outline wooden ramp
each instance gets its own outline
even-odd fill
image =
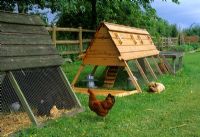
[[[108,88],[112,88],[114,85],[117,75],[119,67],[117,66],[111,66],[107,69],[106,73],[103,87]]]
[[[92,89],[93,92],[94,90],[94,94],[97,95],[107,96],[109,93],[113,95],[114,96],[121,97],[130,95],[135,94],[140,92],[136,90],[131,91],[121,90],[113,90],[99,89]],[[89,94],[88,93],[88,88],[82,88],[74,87],[74,91],[77,93]]]

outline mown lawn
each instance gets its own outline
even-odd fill
[[[186,137],[191,136],[195,137],[200,136],[200,84],[199,86],[200,78],[200,53],[195,53],[191,54],[186,54],[184,58],[184,65],[183,70],[179,72],[176,76],[166,75],[164,77],[160,77],[160,81],[166,86],[166,90],[160,94],[150,94],[145,91],[141,94],[134,95],[120,98],[116,98],[116,104],[104,120],[90,111],[87,105],[88,99],[88,95],[76,94],[85,109],[85,111],[73,117],[63,117],[54,121],[50,121],[42,128],[32,127],[19,133],[17,136],[27,136],[50,137],[48,136],[57,137],[63,136],[64,137],[79,137],[83,136],[96,137],[136,137],[140,136],[157,137],[155,136],[162,137],[166,136],[173,137],[181,136]],[[71,81],[77,70],[80,62],[65,65],[65,71],[70,80]]]

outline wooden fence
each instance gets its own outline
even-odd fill
[[[79,46],[79,50],[69,51],[71,50],[63,51],[60,53],[61,55],[78,54],[78,53],[80,54],[84,52],[83,45],[84,43],[88,43],[92,40],[90,39],[83,39],[83,32],[92,33],[96,32],[93,30],[83,29],[82,27],[76,28],[63,28],[54,26],[52,27],[47,27],[47,29],[49,32],[53,32],[51,33],[52,37],[52,41],[53,45],[57,47],[61,45],[68,46],[68,45]],[[78,39],[76,40],[58,40],[57,38],[57,34],[60,32],[73,32],[77,33],[78,37]]]

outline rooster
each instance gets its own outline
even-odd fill
[[[98,115],[104,117],[108,114],[109,111],[113,106],[115,102],[115,97],[110,94],[108,94],[106,98],[104,99],[106,100],[101,100],[101,101],[96,99],[96,97],[92,91],[93,90],[88,89],[89,97],[89,106],[90,110],[94,112]]]

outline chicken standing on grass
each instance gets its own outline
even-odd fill
[[[89,106],[90,110],[94,112],[98,115],[104,117],[108,114],[109,111],[113,106],[115,102],[115,97],[110,94],[108,94],[105,100],[97,100],[96,97],[92,91],[93,90],[88,89],[89,97]]]

